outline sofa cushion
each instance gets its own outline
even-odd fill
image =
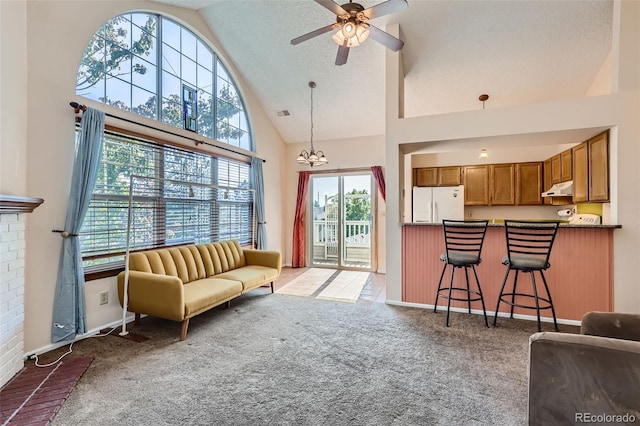
[[[206,278],[185,284],[184,289],[185,311],[185,318],[189,318],[228,300],[230,300],[240,295],[243,288],[241,282],[226,279],[214,278]]]
[[[236,268],[242,267],[246,265],[246,261],[243,250],[237,240],[227,241],[203,244],[196,246],[201,255],[207,278]]]
[[[221,278],[238,281],[242,282],[243,288],[243,292],[245,292],[274,280],[278,277],[278,271],[277,269],[256,265],[252,265],[239,268],[217,275],[216,278]]]

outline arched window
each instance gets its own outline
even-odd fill
[[[245,107],[233,80],[215,53],[201,39],[188,29],[166,17],[148,13],[134,12],[118,16],[105,23],[91,38],[82,58],[77,77],[76,94],[143,116],[251,151],[253,146]]]

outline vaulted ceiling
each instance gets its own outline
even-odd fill
[[[419,116],[455,112],[483,108],[478,96],[484,93],[491,95],[484,107],[493,108],[585,96],[611,50],[613,1],[569,0],[446,0],[408,0],[409,7],[398,13],[374,19],[371,23],[383,29],[389,23],[400,23],[400,37],[405,43],[402,53],[405,76],[405,116]],[[310,95],[309,80],[318,83],[314,93],[314,140],[325,140],[384,134],[385,99],[385,47],[370,39],[360,46],[351,49],[347,64],[334,66],[337,47],[329,32],[295,46],[290,44],[291,39],[335,22],[335,15],[312,0],[153,0],[159,2],[198,10],[286,142],[291,143],[309,141]],[[366,9],[384,0],[358,0]],[[287,109],[291,116],[278,116],[278,111]]]

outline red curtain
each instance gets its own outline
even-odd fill
[[[305,214],[310,173],[309,171],[300,171],[299,175],[297,196],[295,216],[294,222],[293,237],[292,267],[297,268],[306,266],[305,257]]]
[[[377,184],[380,194],[385,202],[386,200],[386,190],[384,177],[381,166],[372,166],[371,168],[372,172]]]

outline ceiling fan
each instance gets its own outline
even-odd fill
[[[337,29],[332,38],[339,46],[335,64],[340,65],[346,64],[350,48],[360,45],[369,37],[394,51],[400,50],[405,45],[403,41],[368,23],[369,20],[385,15],[397,12],[409,6],[406,0],[389,0],[366,9],[361,4],[351,2],[339,5],[332,0],[313,0],[335,14],[337,22],[326,26],[291,40],[291,45],[296,45],[312,38],[331,31]]]

